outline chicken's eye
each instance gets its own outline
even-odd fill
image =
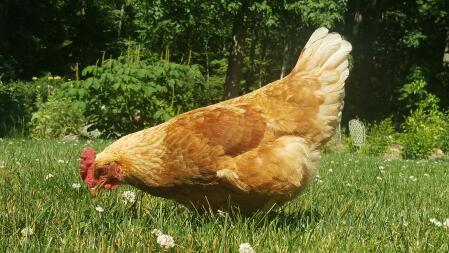
[[[97,178],[104,175],[106,171],[107,170],[103,167],[98,168],[95,172],[95,177]]]

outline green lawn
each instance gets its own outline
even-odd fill
[[[439,227],[429,221],[432,217],[444,222],[449,216],[449,162],[385,161],[373,158],[348,155],[324,155],[320,167],[320,176],[305,193],[281,209],[267,215],[261,214],[245,218],[214,215],[198,215],[175,203],[148,195],[127,186],[122,186],[116,191],[103,191],[98,198],[91,198],[79,177],[78,156],[85,142],[28,141],[4,139],[0,141],[0,252],[157,252],[162,251],[151,232],[155,228],[174,237],[176,245],[172,252],[238,252],[240,243],[249,242],[256,252],[449,252],[449,228]],[[135,204],[124,203],[121,194],[128,189],[137,192]],[[22,230],[27,227],[33,230],[32,235],[24,236]],[[108,143],[97,142],[89,144],[101,149]],[[81,189],[72,188],[72,183],[81,183]],[[98,205],[105,209],[101,213],[95,210]],[[48,174],[54,175],[46,180]]]

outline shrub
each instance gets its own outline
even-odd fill
[[[375,156],[383,156],[386,152],[391,144],[393,144],[395,139],[395,130],[391,118],[387,118],[378,124],[375,123],[368,126],[368,131],[366,141],[360,150],[360,153]]]
[[[0,136],[19,134],[26,135],[30,132],[27,124],[30,120],[33,112],[37,110],[37,100],[46,101],[49,93],[56,87],[62,83],[62,79],[58,78],[55,79],[49,75],[41,78],[32,78],[36,80],[28,82],[16,81],[18,82],[2,83],[0,80]]]
[[[438,107],[434,105],[429,107],[428,105],[428,101],[426,101],[420,105],[418,109],[414,110],[406,119],[402,126],[403,132],[400,137],[401,143],[403,146],[403,158],[408,159],[425,159],[441,144],[439,138],[443,136],[445,123],[442,113],[437,109]]]
[[[439,138],[439,142],[438,147],[447,154],[449,151],[449,112],[446,112],[444,118],[444,123],[442,127],[442,131]]]
[[[83,114],[85,107],[84,103],[79,101],[71,101],[71,100],[54,95],[49,98],[48,102],[42,102],[38,103],[38,111],[34,113],[31,120],[31,133],[32,137],[41,139],[46,138],[58,138],[63,137],[69,134],[79,134],[85,121]]]
[[[411,112],[401,127],[403,131],[400,138],[403,146],[403,158],[410,159],[425,159],[439,146],[441,137],[445,126],[444,114],[440,110],[438,97],[430,93],[425,89],[427,85],[422,72],[418,67],[412,71],[410,78],[410,83],[405,84],[401,91],[402,95],[401,100],[406,101],[411,107]]]
[[[165,121],[175,115],[198,107],[207,101],[207,96],[203,95],[204,85],[204,78],[196,65],[182,65],[166,61],[140,60],[138,51],[116,59],[109,59],[104,61],[99,65],[88,66],[82,72],[84,80],[68,82],[63,85],[63,96],[72,100],[82,101],[86,104],[85,115],[87,120],[103,133],[105,137],[114,137],[141,129]]]

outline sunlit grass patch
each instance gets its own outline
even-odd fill
[[[226,213],[203,215],[196,214],[173,202],[150,196],[128,186],[120,186],[116,191],[104,191],[96,198],[91,198],[88,191],[79,178],[78,159],[85,142],[38,141],[6,140],[0,141],[0,234],[0,252],[7,252],[156,252],[166,250],[176,252],[238,252],[240,248],[249,249],[249,245],[255,252],[405,252],[449,252],[449,224],[449,165],[448,161],[386,161],[373,158],[348,155],[325,155],[320,165],[319,176],[302,196],[280,209],[268,214],[256,214],[252,217],[232,216]],[[88,144],[100,150],[110,142],[100,141]],[[151,232],[157,228],[165,237],[154,236]]]

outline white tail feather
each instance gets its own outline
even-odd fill
[[[332,135],[336,125],[339,123],[341,116],[341,111],[343,107],[343,99],[345,94],[344,89],[345,81],[349,75],[348,62],[348,58],[352,48],[351,44],[343,39],[338,33],[329,33],[327,28],[321,28],[318,29],[313,33],[302,51],[297,63],[292,71],[291,75],[309,75],[317,80],[320,86],[316,94],[324,97],[324,102],[319,108],[318,118],[322,123],[324,133],[329,131],[328,135],[325,139]]]

